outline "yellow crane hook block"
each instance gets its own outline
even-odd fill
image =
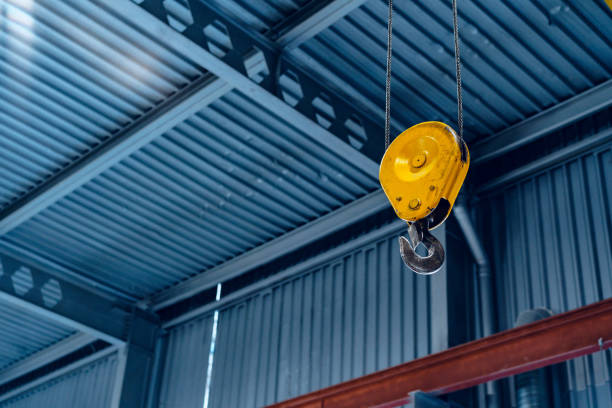
[[[410,240],[400,236],[400,246],[402,257],[407,265],[417,273],[429,274],[438,270],[444,261],[444,250],[439,243],[428,231],[438,226],[448,217],[467,174],[469,166],[469,151],[453,129],[444,123],[432,121],[418,124],[404,131],[392,142],[384,155],[380,165],[379,178],[382,188],[398,217],[408,222]],[[428,256],[422,257],[416,255],[415,249],[421,242],[427,246]]]

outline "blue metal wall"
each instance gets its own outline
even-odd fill
[[[95,408],[106,408],[111,407],[118,361],[117,353],[107,356],[75,369],[61,376],[38,385],[10,399],[0,402],[0,408],[80,407]]]
[[[431,277],[416,275],[404,267],[399,256],[397,237],[405,228],[402,222],[395,222],[358,237],[350,242],[282,271],[263,282],[220,301],[217,334],[208,407],[260,407],[439,351],[448,347],[448,320],[446,296],[446,269]],[[196,319],[170,329],[166,337],[158,406],[162,408],[178,407],[201,408],[204,400],[207,368],[214,313],[212,309]],[[435,234],[444,241],[444,228],[439,228]]]
[[[163,365],[160,369],[163,373],[160,389],[158,408],[165,408],[177,407],[186,408],[202,408],[204,399],[213,322],[212,314],[209,314],[195,320],[172,329],[164,340],[166,352]]]
[[[496,291],[500,331],[513,327],[515,319],[522,311],[537,307],[547,307],[557,314],[612,297],[612,181],[612,148],[607,146],[523,180],[484,199],[480,204],[478,210],[484,238],[495,267]],[[572,402],[574,407],[612,407],[612,392],[610,380],[612,372],[612,352],[608,351],[567,362],[567,369]]]
[[[404,267],[399,256],[398,233],[398,228],[381,236],[376,236],[321,264],[311,267],[294,277],[260,291],[220,311],[219,328],[212,380],[210,407],[260,407],[379,370],[435,352],[446,347],[447,329],[445,296],[440,294],[438,285],[445,281],[445,271],[431,277],[417,275]]]

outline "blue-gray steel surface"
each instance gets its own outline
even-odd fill
[[[0,384],[4,384],[20,377],[30,372],[45,366],[50,363],[76,351],[95,341],[96,338],[88,334],[77,332],[41,350],[41,351],[28,356],[0,370]]]
[[[585,1],[562,3],[555,0],[528,0],[503,2],[492,7],[485,0],[465,0],[459,6],[459,21],[461,30],[466,137],[471,140],[494,133],[610,78],[612,71],[612,13],[602,1]],[[392,116],[402,128],[427,120],[442,120],[455,123],[456,105],[451,3],[443,0],[395,2]],[[383,119],[386,33],[386,0],[371,0],[291,53],[313,72],[352,95],[355,102],[368,106]]]
[[[220,282],[224,282],[268,263],[275,259],[316,241],[318,237],[331,235],[361,220],[365,220],[374,215],[389,208],[389,202],[381,189],[370,194],[321,217],[251,250],[187,280],[147,299],[152,305],[153,309],[157,311],[177,302],[188,298],[206,289],[214,287]],[[180,317],[188,321],[189,315],[202,313],[196,309]]]
[[[494,135],[472,146],[472,164],[480,163],[491,160],[508,152],[530,143],[550,133],[564,128],[568,125],[590,116],[612,105],[612,78],[601,84],[552,107]]]
[[[356,183],[360,171],[332,155],[320,155],[327,150],[305,140],[289,123],[280,127],[268,123],[267,113],[242,100],[248,121],[226,115],[215,131],[206,131],[213,145],[224,127],[262,125],[260,131],[238,131],[253,134],[253,143],[263,144],[261,133],[274,133],[280,139],[306,145],[296,158],[300,161],[321,157],[321,164],[345,164],[336,168],[349,180],[326,201],[317,194],[319,181],[334,180],[320,168],[294,167],[293,186],[269,189],[255,181],[236,175],[246,181],[242,185],[226,179],[230,166],[210,163],[218,168],[211,172],[208,163],[199,163],[212,155],[222,160],[210,144],[190,161],[165,159],[180,147],[165,142],[192,125],[188,121],[7,237],[18,243],[115,287],[127,287],[130,293],[142,296],[158,291],[358,197],[376,186],[372,178]],[[128,24],[119,16],[87,2],[35,4],[30,12],[7,1],[1,2],[7,46],[28,36],[32,60],[20,62],[28,71],[49,77],[32,85],[32,98],[52,98],[44,86],[57,88],[54,98],[35,105],[30,100],[6,104],[5,109],[21,109],[19,104],[28,103],[28,108],[20,111],[23,123],[51,126],[49,135],[30,149],[36,151],[52,141],[56,149],[74,144],[81,133],[96,134],[90,127],[105,124],[100,115],[122,125],[202,72],[181,52],[166,49],[155,39],[140,34],[140,28]],[[541,24],[545,7],[527,1],[522,7],[506,4],[488,11],[480,4],[468,1],[462,7],[466,94],[467,127],[473,126],[472,134],[485,134],[514,122],[593,85],[610,75],[609,13],[605,8],[585,2],[571,7],[549,7],[547,10],[552,24]],[[450,7],[441,1],[397,5],[395,111],[403,123],[454,116]],[[310,69],[345,89],[358,89],[357,102],[366,104],[371,100],[382,106],[382,81],[384,64],[384,1],[371,1],[305,44],[295,54]],[[265,31],[305,4],[298,2],[212,2],[254,31]],[[246,186],[247,190],[260,190],[268,195],[266,205],[256,201],[238,205],[250,214],[229,220],[225,213],[203,228],[198,214],[207,212],[206,206],[230,205],[221,195]],[[20,175],[38,178],[13,154],[10,167],[2,168],[8,175],[1,183]],[[233,157],[249,175],[266,173],[260,168],[249,167],[252,159],[247,150]],[[272,166],[279,146],[265,147],[261,157]],[[25,188],[23,184],[10,184],[11,200]],[[21,84],[19,81],[7,82],[6,92]],[[87,24],[63,24],[64,19],[87,22]],[[88,102],[70,109],[75,100]],[[315,195],[303,185],[314,184]],[[131,111],[121,124],[117,118]],[[83,62],[95,69],[85,72]],[[420,57],[410,58],[419,47]],[[279,169],[268,167],[268,175]]]
[[[297,11],[302,7],[308,4],[310,0],[212,0],[208,0],[209,3],[221,9],[226,13],[250,29],[263,33],[271,29],[284,19]],[[186,0],[172,0],[167,3],[174,3],[186,5]]]
[[[105,408],[111,407],[111,402],[116,376],[118,359],[116,353],[78,368],[59,377],[50,380],[7,400],[0,403],[0,408],[29,408],[52,407],[72,407]]]
[[[162,377],[158,406],[162,408],[180,407],[185,408],[203,408],[213,322],[212,313],[190,322],[172,329],[164,340],[166,344],[166,353],[163,365],[161,365]]]
[[[75,333],[74,330],[56,322],[42,318],[7,302],[0,300],[0,371],[14,363],[27,357],[32,354],[45,348]]]
[[[0,61],[0,195],[0,209],[4,207],[111,137],[122,128],[201,74],[202,70],[178,51],[159,45],[155,38],[145,37],[138,28],[125,23],[119,16],[113,15],[89,2],[78,1],[24,2],[1,0],[0,5],[0,46],[2,50]]]
[[[226,260],[353,200],[376,188],[376,180],[326,148],[312,142],[283,118],[253,104],[238,92],[234,91],[147,146],[6,235],[4,239],[54,259],[61,259],[64,264],[91,277],[139,296],[153,293]]]
[[[41,319],[48,319],[76,330],[82,331],[113,344],[123,344],[127,338],[129,327],[133,322],[131,308],[115,299],[103,296],[55,276],[44,270],[36,268],[25,262],[0,254],[0,297],[7,302],[27,310],[34,315]]]
[[[274,77],[277,72],[276,65],[280,64],[278,47],[256,33],[247,33],[244,28],[208,4],[201,3],[192,11],[177,2],[160,2],[147,0],[139,7],[132,3],[97,3],[120,15],[129,17],[133,25],[149,29],[148,34],[155,37],[166,39],[166,46],[170,48],[178,46],[205,66],[213,65],[215,73],[237,85],[242,84],[241,89],[262,105],[277,112],[320,143],[338,150],[339,154],[358,161],[365,158],[347,144],[355,131],[347,125],[349,120],[360,121],[365,131],[361,146],[363,152],[377,161],[382,154],[382,146],[371,136],[380,134],[379,125],[369,120],[369,115],[361,114],[355,118],[356,110],[348,105],[343,98],[335,96],[326,89],[325,94],[333,96],[326,103],[333,105],[335,115],[326,110],[323,114],[334,134],[345,141],[339,141],[329,133],[300,114],[304,114],[313,120],[318,120],[319,111],[310,106],[316,102],[315,97],[322,96],[321,86],[294,68],[284,67],[300,74],[295,78],[300,82],[304,95],[298,106],[302,107],[298,113],[281,100],[270,95],[263,88],[275,93]],[[230,90],[230,85],[207,76],[207,81],[198,80],[117,134],[110,140],[70,165],[0,213],[0,234],[6,233],[82,185],[170,129]],[[238,78],[234,75],[227,77],[227,73],[235,69],[242,72],[245,68],[251,78],[261,75],[259,84],[262,88],[253,85],[252,81],[236,71]],[[230,49],[223,60],[230,64],[219,70],[219,47]],[[374,175],[377,169],[374,163],[366,159],[360,166],[368,167]],[[333,14],[334,18],[339,18],[345,10],[355,8],[359,2],[354,2],[351,7],[340,7],[340,12]],[[293,33],[292,25],[300,22],[290,21],[286,35]],[[186,37],[192,38],[196,31],[195,46]],[[228,37],[224,39],[223,22],[227,30]],[[267,73],[260,72],[266,65],[268,69]],[[185,37],[174,30],[185,31]],[[253,49],[258,49],[264,53],[253,53]],[[206,37],[201,38],[203,26]],[[309,33],[314,36],[314,30],[310,28]],[[278,75],[286,73],[281,70]],[[282,76],[279,85],[283,84]]]
[[[443,290],[434,290],[434,279],[416,274],[406,269],[398,255],[398,236],[396,232],[361,247],[353,249],[331,261],[307,271],[302,275],[261,291],[255,295],[220,311],[218,332],[212,381],[210,407],[260,407],[426,355],[442,349],[447,322],[444,313],[440,313],[435,303],[446,298]],[[438,326],[445,326],[436,336],[432,335]],[[435,278],[442,278],[446,272],[441,272]]]
[[[612,171],[612,150],[609,146],[592,152],[521,181],[484,199],[478,207],[479,217],[495,271],[500,330],[511,328],[518,315],[525,310],[540,307],[550,308],[556,314],[612,297]],[[612,390],[610,378],[612,374],[612,352],[605,351],[567,363],[571,399],[574,407],[600,407],[612,405]]]

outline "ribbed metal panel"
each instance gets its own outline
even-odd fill
[[[464,0],[459,5],[459,20],[461,30],[466,137],[470,139],[491,134],[609,78],[612,72],[612,13],[602,1],[561,2],[556,0],[526,0],[507,2],[491,7],[485,0]],[[456,94],[451,2],[443,0],[396,2],[394,19],[393,100],[393,117],[401,128],[426,120],[441,120],[456,123]],[[387,0],[371,0],[291,53],[308,68],[383,116],[385,69]]]
[[[608,146],[520,182],[484,200],[479,207],[480,218],[483,223],[484,239],[488,245],[495,269],[500,330],[511,328],[520,312],[537,307],[546,307],[557,313],[577,308],[612,296],[612,183],[612,149]],[[607,351],[571,361],[567,366],[573,407],[593,407],[612,406],[612,391],[610,379],[612,373],[611,352]]]
[[[100,144],[112,137],[116,132],[201,74],[202,70],[178,51],[167,49],[115,15],[87,1],[74,0],[42,2],[30,0],[0,0],[0,210],[4,207]]]
[[[0,299],[0,370],[7,368],[10,365],[67,337],[75,332],[64,326],[31,314],[31,313]]]
[[[40,385],[6,401],[0,403],[0,407],[5,408],[74,407],[101,408],[110,408],[117,367],[117,355],[113,354],[104,358],[100,359]]]
[[[154,142],[6,235],[5,239],[63,263],[94,278],[138,296],[151,294],[295,228],[376,189],[378,182],[348,161],[315,142],[275,114],[256,105],[238,92],[232,92]]]
[[[251,29],[261,32],[268,31],[285,18],[298,10],[313,0],[213,0],[209,1]]]
[[[446,325],[445,315],[433,312],[435,297],[431,278],[415,274],[405,268],[398,254],[397,232],[349,251],[345,254],[289,280],[260,292],[249,298],[220,311],[218,332],[212,381],[210,407],[260,407],[429,354],[440,349],[436,344],[445,337],[443,333],[433,337],[433,325]]]
[[[198,319],[172,329],[164,340],[166,344],[166,351],[165,362],[162,369],[163,375],[160,389],[159,408],[203,408],[213,321],[211,314]]]

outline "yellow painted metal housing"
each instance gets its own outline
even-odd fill
[[[381,162],[379,173],[379,180],[386,195],[399,218],[411,222],[427,217],[438,205],[443,197],[449,201],[450,207],[442,220],[446,219],[450,212],[465,179],[469,166],[469,152],[465,146],[466,160],[462,162],[459,139],[455,131],[444,123],[432,121],[418,124],[404,131],[389,146]],[[430,227],[435,228],[437,224]]]

